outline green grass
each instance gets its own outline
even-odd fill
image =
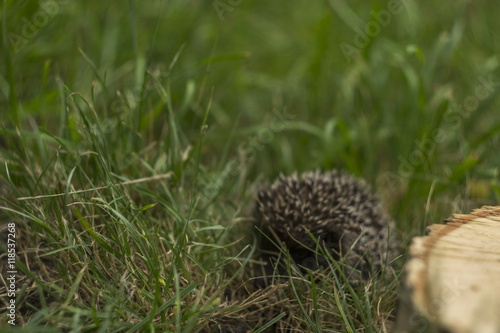
[[[257,189],[281,173],[339,167],[367,180],[395,221],[405,244],[430,224],[486,204],[497,204],[500,198],[498,94],[500,90],[498,20],[499,10],[486,1],[444,4],[406,0],[402,11],[390,15],[390,22],[366,42],[353,59],[345,59],[340,44],[355,45],[355,28],[374,21],[369,12],[387,10],[388,2],[327,0],[310,3],[271,3],[263,1],[241,1],[225,6],[222,21],[212,2],[158,1],[49,1],[43,17],[38,1],[2,1],[2,37],[0,67],[0,215],[2,239],[7,233],[7,223],[16,223],[17,277],[17,328],[23,326],[25,332],[201,332],[218,321],[234,323],[245,317],[256,332],[293,328],[310,332],[388,332],[395,315],[400,281],[400,265],[395,265],[396,273],[382,272],[364,286],[350,285],[334,260],[324,271],[302,275],[285,251],[283,255],[290,277],[262,290],[256,288],[251,278],[260,272],[251,220],[252,199]],[[2,284],[0,309],[5,310],[8,298]],[[0,330],[9,330],[6,316],[1,315]]]

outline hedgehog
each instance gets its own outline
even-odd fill
[[[381,268],[389,259],[393,258],[397,247],[397,242],[388,236],[393,227],[393,223],[364,182],[347,173],[335,170],[324,172],[317,170],[303,173],[300,177],[295,173],[290,176],[281,175],[272,185],[258,191],[254,209],[255,222],[261,233],[261,253],[277,252],[276,244],[284,244],[289,251],[290,255],[298,266],[307,269],[315,270],[327,265],[326,258],[317,255],[317,244],[327,249],[334,260],[344,260],[349,279],[358,281],[366,279]],[[274,257],[270,254],[269,259]]]

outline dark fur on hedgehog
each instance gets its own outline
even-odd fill
[[[371,271],[377,272],[386,260],[387,253],[392,258],[397,244],[391,237],[388,251],[388,225],[392,227],[392,223],[374,197],[365,183],[348,174],[334,170],[323,173],[319,171],[303,173],[299,178],[296,173],[289,177],[281,176],[269,187],[258,191],[254,213],[257,227],[277,244],[274,234],[285,244],[296,263],[309,269],[317,269],[317,262],[321,265],[327,262],[305,248],[317,249],[316,242],[307,234],[306,229],[322,244],[326,245],[334,259],[339,260],[340,255],[346,259],[348,266],[356,268],[353,270],[349,269],[350,278],[356,280],[369,278]],[[261,248],[264,252],[277,251],[276,246],[262,236]]]

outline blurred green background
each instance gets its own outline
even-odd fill
[[[161,97],[152,84],[151,75],[162,83],[168,82],[171,106],[185,135],[179,139],[191,142],[198,134],[207,106],[211,100],[202,154],[203,164],[210,170],[222,170],[228,161],[256,155],[245,170],[249,179],[272,178],[281,172],[289,173],[295,170],[342,168],[366,179],[383,197],[399,224],[421,230],[426,223],[438,221],[452,212],[498,201],[498,129],[500,121],[497,115],[498,96],[498,8],[487,1],[440,3],[408,1],[330,1],[273,3],[262,1],[148,1],[61,1],[53,0],[40,7],[38,1],[4,1],[2,60],[0,80],[2,123],[6,129],[18,124],[25,130],[41,130],[51,133],[63,133],[67,116],[62,105],[61,86],[90,100],[96,113],[111,129],[118,122],[128,122],[139,134],[133,144],[122,148],[121,154],[142,148],[159,136],[166,114],[157,104]],[[273,110],[285,110],[290,120],[283,130],[262,134],[273,119]],[[474,99],[484,80],[490,82],[486,95]],[[354,57],[345,56],[341,46],[357,47]],[[467,110],[454,107],[468,102],[474,104]],[[383,23],[375,19],[382,12],[388,13]],[[371,36],[358,36],[368,28]],[[356,37],[366,45],[356,46]],[[231,192],[231,181],[223,183]]]

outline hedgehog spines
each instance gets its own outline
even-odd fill
[[[392,223],[366,184],[362,181],[347,173],[334,170],[323,173],[317,170],[310,172],[303,173],[300,177],[296,172],[289,176],[280,175],[278,179],[268,187],[260,190],[257,194],[254,215],[257,225],[263,230],[270,228],[288,248],[292,257],[298,252],[303,253],[304,247],[314,248],[316,244],[305,230],[306,229],[318,240],[327,243],[332,250],[341,251],[340,255],[348,255],[349,264],[355,265],[359,264],[360,258],[369,258],[360,264],[363,275],[367,275],[370,269],[367,265],[370,260],[377,270],[384,259],[384,249],[387,245],[388,233],[388,226]],[[268,242],[264,242],[265,250],[271,250]],[[391,247],[389,253],[395,247]]]

